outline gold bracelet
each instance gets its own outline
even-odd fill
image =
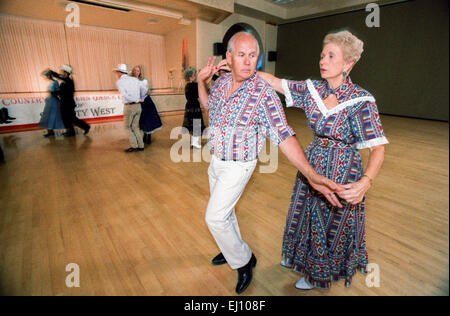
[[[366,174],[365,174],[360,178],[365,177],[367,177],[369,180],[371,185],[373,180],[373,179]]]

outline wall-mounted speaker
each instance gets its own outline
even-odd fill
[[[216,56],[222,56],[224,52],[223,43],[219,42],[217,42],[213,44],[213,55]]]
[[[268,54],[268,60],[269,62],[276,61],[277,61],[277,52],[275,51],[269,51]]]

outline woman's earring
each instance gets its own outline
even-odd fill
[[[347,76],[347,72],[345,71],[343,71],[343,77],[345,78]]]

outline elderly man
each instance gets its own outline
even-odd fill
[[[234,208],[245,188],[256,166],[258,156],[265,143],[265,138],[269,137],[308,180],[313,187],[325,195],[333,205],[341,205],[333,193],[342,188],[330,180],[317,174],[308,162],[300,145],[295,137],[295,133],[288,124],[280,101],[276,93],[269,84],[257,75],[256,68],[259,55],[259,44],[252,34],[239,31],[229,40],[226,56],[226,63],[231,67],[231,72],[220,77],[210,91],[209,100],[206,85],[214,74],[224,62],[215,67],[213,58],[198,74],[199,97],[202,105],[209,110],[209,124],[208,145],[213,154],[208,171],[210,187],[210,197],[205,218],[208,227],[221,251],[211,262],[215,265],[228,263],[232,269],[238,269],[238,280],[235,291],[240,294],[247,288],[252,279],[252,270],[257,261],[249,246],[242,240]]]
[[[131,147],[125,150],[127,153],[144,150],[143,136],[139,126],[139,121],[141,113],[141,106],[140,102],[146,97],[147,90],[139,81],[136,77],[129,76],[128,66],[125,64],[120,64],[113,70],[116,72],[118,80],[117,80],[116,84],[121,95],[124,106],[123,114],[124,113],[125,128],[128,132],[129,139]]]

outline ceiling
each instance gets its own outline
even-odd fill
[[[271,0],[83,0],[79,1],[63,0],[0,0],[0,13],[63,22],[72,11],[66,8],[68,4],[73,3],[79,7],[80,24],[150,33],[163,35],[190,25],[196,19],[204,20],[213,23],[219,23],[235,12],[240,14],[263,20],[268,23],[277,25],[303,19],[337,13],[352,10],[364,8],[367,3],[377,3],[381,4],[399,2],[399,0],[294,0],[286,4],[278,4]]]
[[[235,5],[234,12],[248,16],[264,20],[268,23],[278,25],[313,18],[340,13],[345,12],[364,9],[370,3],[374,3],[382,5],[399,2],[410,1],[408,0],[321,0],[289,0],[277,0],[281,2],[289,2],[285,4],[277,4],[275,0],[234,0]]]

